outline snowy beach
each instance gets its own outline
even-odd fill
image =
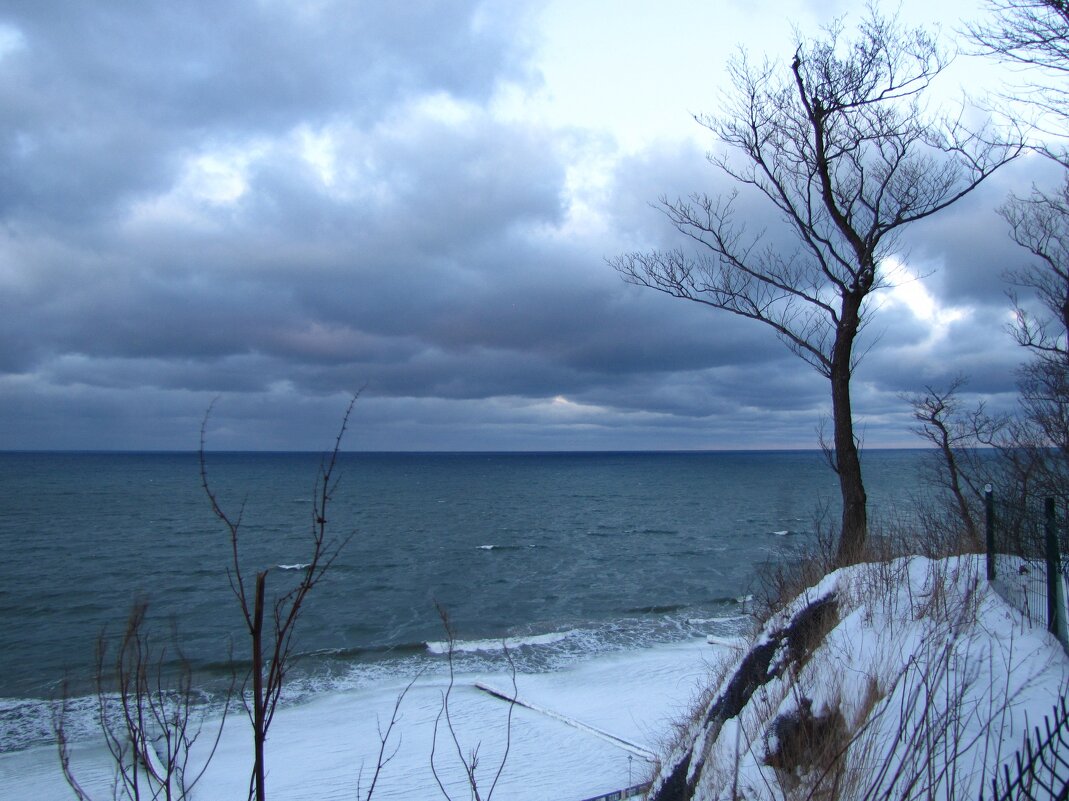
[[[676,722],[686,714],[713,661],[732,651],[727,647],[694,640],[582,661],[564,670],[516,676],[519,699],[575,721],[579,726],[518,706],[513,710],[510,751],[494,797],[515,801],[582,800],[648,779],[650,765],[638,752],[660,753]],[[404,684],[386,681],[365,689],[326,694],[279,711],[268,744],[270,797],[279,801],[356,799],[358,783],[366,790],[378,756],[378,725],[386,726]],[[422,676],[405,697],[388,751],[399,750],[382,772],[373,797],[379,799],[433,798],[440,795],[430,765],[433,730],[447,683],[446,675]],[[449,705],[465,753],[480,745],[478,779],[486,788],[492,783],[507,736],[508,704],[475,687],[475,681],[507,691],[512,685],[508,673],[458,675]],[[6,797],[48,801],[72,797],[62,778],[55,749],[45,746],[0,755],[0,784]],[[194,796],[203,799],[243,798],[247,791],[252,736],[240,709],[227,722],[219,748]],[[95,797],[108,797],[112,771],[102,744],[95,740],[75,744],[74,766]],[[434,761],[448,788],[455,797],[465,797],[463,770],[448,731],[441,729]],[[632,750],[597,734],[594,729],[633,744]]]

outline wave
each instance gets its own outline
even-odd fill
[[[533,544],[521,545],[507,545],[485,544],[483,545],[476,546],[477,550],[493,551],[514,551],[537,548],[537,546]]]
[[[352,647],[324,648],[298,652],[297,657],[309,657],[347,662],[373,656],[405,656],[423,653],[426,649],[427,643],[421,641],[390,644],[368,645]]]
[[[741,603],[740,599],[735,596],[717,596],[709,598],[708,603],[719,606],[733,606]]]
[[[720,646],[751,631],[750,619],[733,601],[729,603],[643,607],[656,613],[621,615],[606,620],[572,621],[546,633],[517,632],[505,638],[519,671],[527,673],[545,673],[594,658],[622,654],[654,646],[698,639],[721,638]],[[383,686],[391,688],[418,675],[444,675],[448,642],[411,639],[398,643],[373,643],[295,651],[294,671],[287,681],[282,700],[284,705],[296,705],[326,693]],[[54,742],[50,702],[44,699],[0,700],[0,753]],[[199,682],[197,706],[212,714],[220,712],[232,675],[242,676],[250,666],[248,660],[237,659],[195,664]],[[456,641],[453,647],[455,668],[472,675],[501,671],[502,639],[494,637]],[[96,699],[90,694],[72,700],[71,734],[79,739],[98,735]]]
[[[669,614],[680,611],[688,607],[684,604],[670,604],[666,605],[657,605],[649,606],[628,608],[623,611],[627,614]]]
[[[297,563],[293,564],[288,565],[282,564],[277,565],[278,568],[284,570],[303,570],[309,567],[309,563]]]
[[[576,629],[563,632],[558,632],[514,638],[473,640],[469,641],[454,641],[453,646],[453,653],[470,653],[500,651],[503,643],[510,649],[516,649],[528,646],[539,646],[557,643],[581,633]],[[442,641],[426,642],[426,648],[430,653],[439,655],[448,653],[449,647],[448,642]]]
[[[632,535],[645,536],[667,536],[679,534],[679,529],[661,528],[625,528],[613,525],[606,525],[598,524],[594,530],[587,530],[585,533],[590,536],[607,537],[621,535],[628,536]]]

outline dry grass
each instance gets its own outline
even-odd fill
[[[980,709],[965,703],[982,674],[967,660],[969,632],[978,619],[981,594],[975,560],[943,559],[974,550],[964,531],[946,520],[933,537],[920,536],[921,517],[900,517],[874,529],[861,564],[839,588],[844,609],[864,609],[866,624],[883,626],[890,644],[884,658],[889,665],[896,659],[897,627],[920,626],[924,633],[918,650],[900,668],[887,672],[885,664],[861,665],[862,674],[842,681],[832,673],[818,673],[837,685],[821,688],[819,708],[806,694],[800,677],[809,654],[800,654],[781,680],[757,688],[743,713],[725,723],[699,755],[704,761],[702,787],[718,787],[716,798],[736,800],[758,798],[788,801],[875,801],[886,797],[922,801],[943,797],[956,797],[964,786],[972,786],[960,767],[978,754],[981,766],[999,755],[988,730],[999,730],[1011,698],[993,699]],[[823,529],[809,553],[789,564],[769,564],[762,567],[753,611],[761,627],[837,568],[833,538]],[[711,666],[709,687],[697,696],[692,712],[676,726],[668,751],[677,753],[694,742],[707,711],[742,656],[732,655]],[[810,647],[819,647],[827,632],[821,630]]]
[[[900,566],[894,567],[896,560],[911,556],[923,556],[934,560],[976,552],[973,540],[958,520],[950,513],[918,501],[914,513],[891,509],[871,525],[869,537],[858,562],[882,566],[874,581],[874,590],[895,586],[903,579]],[[819,514],[814,523],[815,536],[811,546],[798,558],[787,561],[770,561],[758,566],[752,612],[758,625],[762,625],[830,573],[844,566],[837,558],[837,537],[825,514]]]
[[[717,658],[706,661],[706,673],[704,678],[695,688],[692,699],[688,705],[688,712],[673,723],[670,730],[664,737],[660,745],[661,752],[667,754],[676,752],[692,741],[696,731],[698,730],[708,708],[712,704],[721,688],[737,666],[745,651],[721,653]]]

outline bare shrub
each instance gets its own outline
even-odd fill
[[[202,421],[199,453],[201,480],[213,512],[226,528],[231,548],[231,563],[227,571],[231,589],[237,601],[248,634],[251,657],[251,667],[241,693],[253,732],[254,758],[250,779],[249,798],[266,801],[266,772],[264,745],[279,702],[292,653],[294,632],[307,596],[322,579],[350,538],[337,542],[327,540],[328,507],[337,486],[335,471],[342,440],[358,396],[354,394],[346,410],[332,450],[322,461],[314,484],[307,561],[296,584],[275,597],[271,607],[269,623],[265,623],[267,569],[256,570],[254,582],[249,586],[249,573],[241,558],[240,548],[243,504],[236,514],[225,511],[209,482],[205,449],[207,424],[211,413],[211,406]]]
[[[860,801],[883,799],[915,800],[959,797],[965,755],[971,752],[980,741],[987,726],[971,726],[973,713],[965,702],[969,690],[977,678],[977,671],[962,663],[953,640],[942,643],[933,638],[925,642],[921,657],[913,657],[896,679],[883,702],[855,738],[847,758],[856,798]],[[891,723],[891,728],[880,725],[885,719]]]
[[[455,668],[454,664],[456,633],[446,609],[436,602],[436,607],[446,636],[448,673],[448,684],[442,695],[441,706],[433,728],[430,766],[440,792],[447,801],[453,801],[438,770],[436,759],[439,733],[443,719],[451,742],[456,752],[456,757],[464,772],[467,788],[473,801],[490,801],[497,786],[507,761],[511,745],[512,719],[517,697],[516,668],[506,643],[502,641],[503,654],[510,670],[512,689],[506,723],[506,736],[503,753],[492,778],[489,788],[480,785],[479,775],[481,742],[467,749],[462,745],[451,715],[450,703],[455,683]]]
[[[384,728],[379,720],[378,735],[380,744],[375,764],[366,793],[362,790],[363,772],[363,766],[358,777],[357,792],[357,801],[371,801],[381,775],[386,766],[394,759],[400,747],[400,742],[391,748],[390,744],[393,733],[400,719],[400,709],[408,693],[422,674],[422,669],[411,679],[396,697],[389,720]]]
[[[838,705],[817,714],[813,712],[811,699],[803,696],[794,710],[777,715],[772,721],[765,733],[766,754],[764,763],[775,770],[780,787],[788,791],[799,789],[805,775],[816,767],[838,764],[837,755],[843,751],[843,744],[847,737],[846,724]],[[833,796],[837,781],[833,781],[828,793]],[[838,770],[833,773],[838,779]]]
[[[181,650],[176,631],[172,631],[171,647],[157,647],[146,628],[148,603],[140,599],[133,604],[122,636],[112,656],[110,640],[103,631],[97,642],[95,680],[98,720],[115,772],[111,796],[136,801],[143,799],[163,799],[167,801],[186,799],[204,773],[216,749],[227,715],[234,684],[226,691],[224,707],[207,754],[202,757],[199,771],[188,772],[190,754],[203,730],[205,707],[197,705],[198,696],[193,687],[191,666]],[[63,776],[79,801],[90,801],[91,797],[78,781],[72,768],[66,722],[69,709],[69,694],[65,685],[62,699],[53,709],[53,725]]]
[[[814,518],[815,540],[796,557],[790,559],[774,558],[757,565],[751,613],[759,627],[809,589],[819,583],[822,578],[839,567],[837,535],[827,521],[827,509],[820,509]]]

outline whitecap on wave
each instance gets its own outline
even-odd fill
[[[571,630],[564,632],[553,632],[545,634],[514,638],[508,638],[503,641],[511,649],[527,646],[547,645],[562,641],[570,637],[580,634],[577,630]],[[455,641],[453,645],[453,653],[465,653],[499,651],[502,647],[502,639],[485,639],[468,641]],[[434,654],[448,654],[448,643],[444,641],[435,641],[426,643],[427,650]]]
[[[535,544],[515,545],[482,544],[475,547],[479,550],[491,551],[496,550],[502,550],[511,551],[509,550],[533,549],[537,547]]]

